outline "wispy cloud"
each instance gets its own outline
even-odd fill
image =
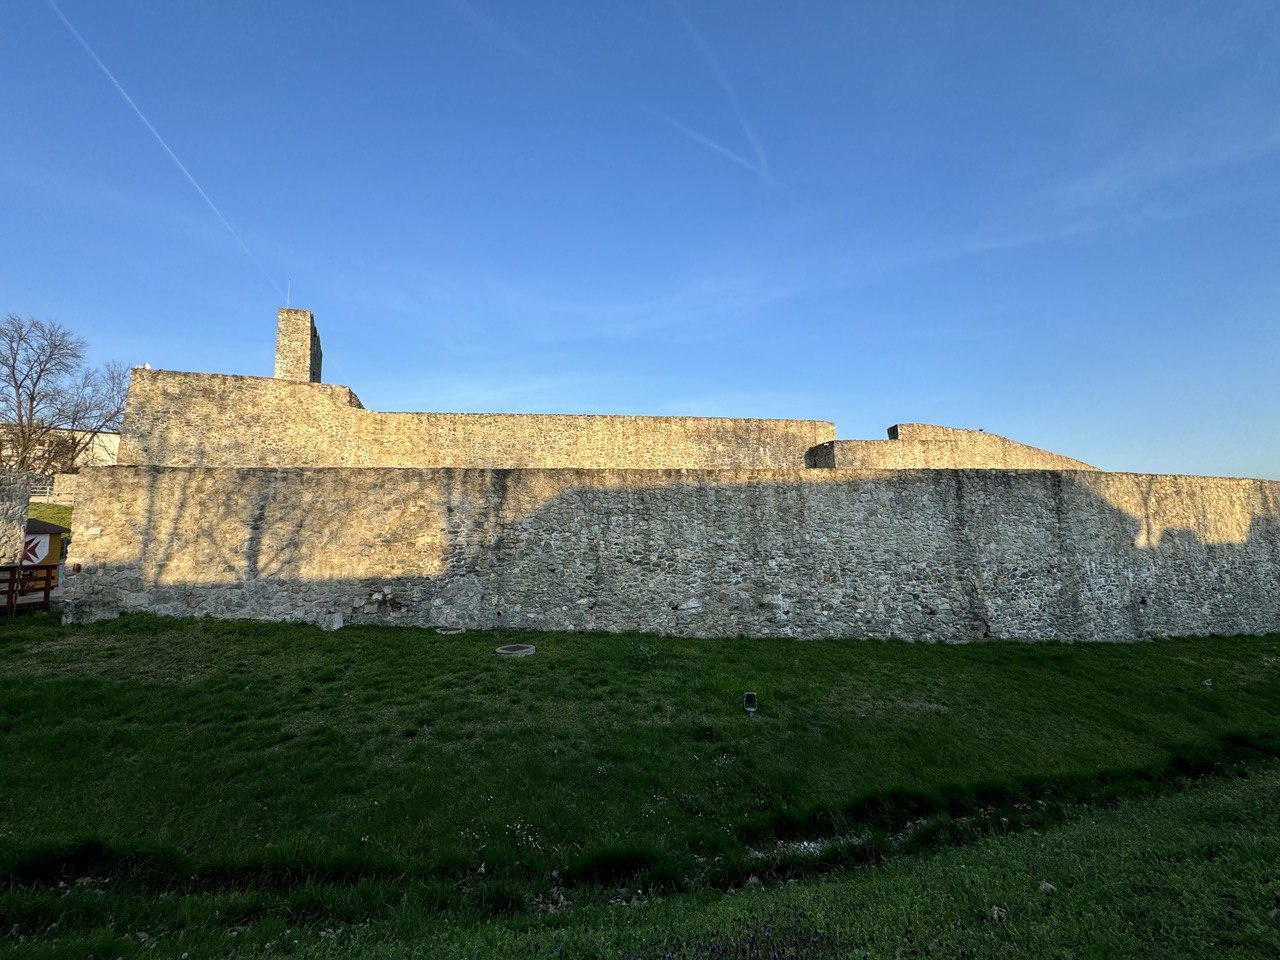
[[[523,346],[572,343],[624,343],[661,335],[665,343],[685,345],[713,342],[748,327],[781,306],[810,298],[841,297],[855,303],[857,291],[915,270],[1111,232],[1140,230],[1201,215],[1227,202],[1244,202],[1256,188],[1243,187],[1229,197],[1219,190],[1209,196],[1152,195],[1151,184],[1217,168],[1227,169],[1244,158],[1264,156],[1269,141],[1264,136],[1237,149],[1208,150],[1162,166],[1116,156],[1086,174],[1068,178],[1012,201],[1001,213],[992,213],[986,221],[950,235],[935,230],[892,239],[875,236],[856,248],[825,245],[806,229],[788,239],[785,257],[768,250],[727,255],[717,267],[643,288],[592,295],[506,275],[433,272],[419,264],[377,265],[384,279],[369,286],[365,300],[411,317],[455,315],[492,329],[509,331]],[[487,355],[493,344],[473,337],[468,322],[435,326],[431,335],[443,351],[456,358]],[[920,340],[949,341],[971,325],[903,321],[898,334]],[[367,274],[343,279],[329,278],[345,294],[369,281]],[[1087,182],[1109,185],[1085,191],[1075,185]],[[1140,147],[1132,156],[1151,155],[1152,147]],[[821,233],[829,232],[831,221],[823,219]],[[1106,176],[1105,170],[1126,171],[1124,175]]]
[[[532,338],[551,341],[594,339],[632,340],[662,330],[668,342],[696,343],[711,340],[756,317],[762,309],[787,299],[795,292],[788,284],[771,281],[749,270],[693,276],[648,296],[595,298],[557,295],[502,284],[489,288],[497,308],[507,315],[522,316],[537,315],[544,319]]]
[[[1152,137],[1138,142],[1111,157],[1089,172],[1053,186],[1045,197],[1067,212],[1097,209],[1129,204],[1164,186],[1195,176],[1245,165],[1274,153],[1280,146],[1280,119],[1253,118],[1245,131],[1223,131],[1214,123],[1197,124],[1169,135]]]
[[[800,292],[761,268],[698,274],[633,293],[606,293],[595,296],[491,274],[442,275],[416,264],[381,265],[382,280],[371,284],[368,277],[328,277],[324,285],[331,295],[354,295],[357,301],[373,304],[406,317],[454,317],[459,322],[432,325],[429,338],[452,357],[485,355],[494,349],[494,343],[473,336],[476,323],[493,330],[507,330],[527,346],[592,342],[617,344],[649,338],[660,331],[664,343],[689,345],[713,341],[757,320],[762,312]]]
[[[434,342],[452,357],[463,358],[491,349],[491,344],[471,334],[476,323],[511,336],[525,347],[570,343],[627,344],[660,335],[664,343],[683,345],[719,341],[791,309],[803,317],[809,300],[847,303],[852,317],[863,292],[891,283],[922,269],[1104,235],[1149,230],[1280,191],[1273,179],[1235,176],[1247,164],[1273,161],[1280,149],[1280,120],[1265,116],[1252,122],[1211,105],[1169,127],[1145,132],[1059,166],[1058,175],[1021,192],[1008,191],[970,217],[905,220],[887,233],[871,234],[860,228],[852,210],[798,211],[789,230],[783,223],[764,240],[725,241],[701,267],[644,280],[621,274],[611,284],[601,277],[593,290],[515,272],[428,271],[421,264],[369,265],[383,280],[371,286],[368,299],[409,316],[452,316],[464,321],[432,327]],[[451,0],[476,17],[477,28],[511,53],[584,84],[571,70],[552,65],[465,0]],[[949,341],[970,327],[970,321],[935,324],[922,317],[917,323],[901,322],[900,336],[928,341]],[[348,281],[369,283],[368,275]]]
[[[596,94],[608,97],[672,129],[690,141],[703,147],[767,181],[773,182],[759,152],[757,161],[750,159],[691,127],[670,114],[627,95],[608,85],[585,76],[562,63],[529,46],[509,29],[469,0],[440,0],[452,14],[475,30],[484,40],[518,60],[580,86]],[[747,134],[755,150],[759,151],[753,134]],[[736,97],[731,94],[737,111]]]
[[[948,236],[930,234],[924,242],[899,246],[888,244],[844,254],[844,265],[831,274],[847,287],[906,270],[978,256],[1033,247],[1106,233],[1141,230],[1189,219],[1280,192],[1276,186],[1242,181],[1229,174],[1251,163],[1273,159],[1280,151],[1280,122],[1257,122],[1249,130],[1225,131],[1213,122],[1188,122],[1183,129],[1137,139],[1078,173],[1067,175],[1019,197],[1011,197],[1000,212],[993,211],[970,232]]]
[[[1224,130],[1218,118],[1189,121],[1175,131],[1140,138],[1095,164],[1092,169],[1050,184],[1021,201],[1016,224],[968,238],[953,249],[948,258],[1026,247],[1110,231],[1140,229],[1195,217],[1275,190],[1240,184],[1225,176],[1232,171],[1273,156],[1280,150],[1280,120],[1251,120],[1247,129]]]
[[[106,77],[202,199],[256,267],[283,298],[284,292],[275,281],[228,220],[127,92],[114,75],[53,0],[46,0],[47,4],[75,39]]]

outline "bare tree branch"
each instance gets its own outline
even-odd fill
[[[74,472],[82,456],[97,443],[101,433],[119,430],[128,382],[128,371],[121,363],[110,363],[100,370],[86,366],[84,340],[56,322],[8,314],[0,325],[0,466],[39,473]]]

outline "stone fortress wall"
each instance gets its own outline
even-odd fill
[[[835,438],[834,424],[823,421],[673,417],[381,412],[366,410],[348,387],[292,380],[134,369],[129,390],[119,461],[121,465],[376,467],[429,467],[707,469],[803,467],[807,450]]]
[[[118,461],[121,465],[380,467],[452,467],[632,469],[692,468],[696,469],[803,467],[807,450],[835,438],[834,424],[825,421],[679,417],[381,412],[366,409],[348,387],[320,383],[321,346],[310,311],[282,308],[278,318],[275,378],[138,369],[132,372]]]
[[[3,470],[0,474],[0,563],[16,563],[22,554],[25,537],[25,530],[28,513],[30,475],[19,471]]]
[[[1010,469],[1033,470],[1094,470],[1098,469],[1081,461],[1010,440],[981,430],[970,430],[915,423],[889,427],[887,440],[835,440],[818,446],[809,451],[805,462],[812,467],[870,469]]]
[[[900,423],[885,441],[836,441],[830,422],[671,418],[380,413],[364,410],[348,388],[316,383],[319,345],[308,313],[305,325],[289,312],[279,329],[297,349],[286,368],[309,375],[270,379],[135,370],[119,467],[91,468],[81,475],[71,559],[84,569],[67,580],[66,616],[83,621],[131,610],[219,617],[552,629],[639,630],[696,636],[901,637],[914,640],[1037,639],[1129,640],[1149,636],[1268,632],[1280,629],[1280,484],[1253,480],[1105,473],[1081,462],[978,431]]]
[[[85,569],[74,577],[67,614],[73,619],[92,619],[134,609],[170,614],[321,622],[338,613],[348,622],[572,630],[647,631],[691,636],[900,637],[913,640],[1032,639],[1126,640],[1163,635],[1265,633],[1280,626],[1280,483],[1232,479],[1052,471],[719,471],[291,469],[121,467],[87,470],[75,516],[75,558]]]

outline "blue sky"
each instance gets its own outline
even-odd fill
[[[1280,3],[1260,2],[767,3],[729,0],[597,2],[450,0],[346,5],[262,0],[58,0],[58,5],[230,225],[226,227],[45,0],[3,0],[0,69],[0,310],[57,319],[88,338],[94,357],[169,368],[270,375],[276,310],[290,281],[293,305],[314,310],[325,346],[325,380],[351,385],[370,408],[800,417],[835,420],[841,438],[880,437],[890,423],[914,420],[984,428],[1114,469],[1280,477]]]

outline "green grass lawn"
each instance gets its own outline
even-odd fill
[[[28,504],[28,516],[32,519],[36,519],[70,528],[73,511],[73,506],[40,502],[33,502]]]
[[[985,644],[951,647],[868,641],[690,640],[642,636],[488,633],[446,637],[418,629],[350,628],[332,634],[303,626],[132,618],[66,629],[47,615],[0,624],[0,937],[52,956],[130,956],[160,942],[166,954],[285,952],[296,938],[305,952],[450,943],[482,955],[553,949],[557,936],[586,956],[649,949],[663,931],[744,937],[753,916],[777,918],[787,937],[818,930],[821,950],[872,949],[881,956],[934,930],[938,956],[1016,954],[1051,943],[1053,926],[1036,904],[1065,909],[1061,956],[1091,956],[1090,943],[1143,952],[1122,904],[1107,902],[1097,930],[1083,921],[1086,888],[1107,900],[1104,870],[1180,914],[1158,922],[1222,938],[1247,913],[1250,933],[1239,949],[1274,942],[1275,903],[1280,781],[1271,759],[1280,745],[1280,637],[1171,641],[1126,645]],[[1063,896],[1006,885],[1032,864]],[[538,644],[533,658],[501,660],[492,648],[518,639]],[[982,919],[976,905],[1007,889],[1006,920]],[[1208,895],[1231,913],[1203,923],[1191,902]],[[909,910],[894,899],[918,882],[939,895],[915,895]],[[759,692],[760,712],[748,718],[740,701],[745,689]],[[1219,854],[1206,858],[1199,835],[1209,828]],[[888,911],[883,930],[860,905]],[[1251,779],[1223,779],[1243,761]]]

